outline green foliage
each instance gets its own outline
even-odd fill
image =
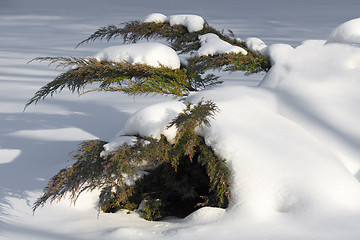
[[[59,173],[50,180],[47,186],[44,190],[43,196],[38,199],[33,206],[34,211],[38,207],[43,205],[50,197],[51,201],[59,200],[68,194],[70,199],[74,202],[76,201],[80,193],[86,190],[90,191],[102,186],[103,184],[102,174],[104,171],[106,164],[106,160],[99,156],[103,149],[103,145],[107,142],[96,140],[92,141],[84,142],[79,146],[79,150],[72,157],[77,160],[70,168],[62,169]]]
[[[71,200],[75,203],[78,195],[87,190],[100,189],[99,204],[99,210],[106,212],[115,212],[121,209],[135,210],[142,204],[140,211],[145,219],[156,220],[166,216],[175,216],[184,217],[200,207],[205,206],[227,207],[230,194],[230,173],[224,160],[217,157],[210,147],[206,145],[203,138],[195,134],[195,128],[209,126],[209,118],[213,117],[218,110],[214,102],[200,102],[196,105],[188,104],[186,109],[181,113],[170,123],[168,127],[175,126],[178,130],[173,144],[169,143],[163,135],[159,140],[149,137],[138,137],[136,142],[132,145],[123,145],[105,156],[100,156],[105,142],[97,140],[83,142],[73,156],[76,161],[72,166],[62,170],[51,179],[43,194],[35,203],[33,207],[34,210],[45,203],[48,199],[59,200],[69,194]],[[133,180],[134,184],[128,184],[129,180]],[[141,172],[147,172],[141,177]]]
[[[268,71],[270,68],[270,64],[268,60],[265,56],[261,55],[257,55],[249,52],[247,56],[239,53],[228,53],[220,54],[215,56],[198,56],[188,59],[189,64],[195,68],[197,72],[205,72],[206,70],[215,69],[223,71],[244,71],[248,74],[256,73],[262,71]]]
[[[161,209],[162,203],[160,199],[149,199],[151,200],[146,200],[143,208],[140,210],[144,219],[151,221],[159,219],[162,217]]]

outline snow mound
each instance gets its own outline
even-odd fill
[[[360,100],[360,82],[358,77],[360,73],[360,65],[354,67],[360,55],[360,49],[347,45],[321,45],[322,42],[310,41],[294,49],[287,45],[277,45],[269,47],[269,55],[277,61],[257,88],[234,86],[200,92],[189,97],[189,101],[196,102],[202,99],[210,99],[218,105],[220,112],[209,128],[205,128],[203,134],[207,144],[211,146],[218,155],[227,159],[233,174],[232,189],[234,204],[231,208],[240,215],[244,212],[259,219],[269,219],[280,213],[290,213],[298,217],[304,214],[315,218],[340,209],[360,214],[360,185],[356,177],[360,171],[360,130],[357,126],[360,119],[360,108],[356,105]]]
[[[217,35],[212,33],[210,33],[203,35],[199,36],[200,44],[201,42],[201,47],[198,49],[197,54],[199,56],[205,56],[210,55],[210,56],[218,54],[227,53],[240,53],[244,55],[247,55],[247,51],[242,48],[238,46],[234,46],[227,42],[220,39]]]
[[[194,222],[198,224],[200,223],[202,224],[207,223],[214,222],[220,219],[225,215],[226,211],[225,209],[212,207],[203,207],[192,213],[185,218],[185,222]]]
[[[150,14],[145,17],[143,22],[151,22],[164,23],[168,21],[168,17],[166,15],[159,13],[154,13]]]
[[[253,37],[249,38],[248,37],[245,41],[246,45],[251,52],[260,52],[262,54],[264,53],[267,47],[267,46],[261,39]]]
[[[205,22],[205,20],[200,16],[196,15],[186,14],[172,15],[168,17],[167,16],[160,13],[153,13],[145,17],[143,22],[159,22],[163,23],[167,22],[172,26],[177,25],[181,25],[187,27],[188,32],[194,32],[202,30],[204,26]]]
[[[360,18],[356,18],[346,22],[337,27],[330,35],[327,41],[327,43],[339,43],[356,44],[360,44]]]
[[[360,110],[355,104],[360,101],[360,82],[358,77],[360,74],[360,49],[354,46],[335,44],[330,44],[322,45],[323,41],[307,41],[302,45],[290,51],[281,58],[278,54],[274,53],[275,48],[270,48],[270,56],[276,55],[277,59],[276,63],[265,77],[261,84],[262,87],[269,88],[278,93],[279,97],[287,100],[282,103],[286,107],[285,113],[291,116],[301,117],[297,121],[301,122],[311,129],[316,129],[316,135],[324,137],[329,144],[331,148],[337,148],[341,156],[345,152],[352,157],[341,157],[343,163],[351,173],[357,173],[360,169],[359,152],[360,128],[354,127],[360,118]],[[344,142],[352,143],[346,147],[342,146]]]
[[[138,43],[121,45],[109,47],[102,50],[95,55],[95,58],[100,61],[108,61],[121,62],[125,61],[134,64],[146,64],[155,67],[159,67],[162,65],[174,69],[180,68],[180,60],[178,56],[175,51],[171,48],[163,44],[154,42],[146,42],[142,43]]]

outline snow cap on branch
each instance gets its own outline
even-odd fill
[[[160,13],[153,13],[145,17],[143,22],[150,22],[163,23],[168,22],[171,26],[178,25],[186,26],[189,32],[194,32],[202,30],[204,26],[205,22],[205,21],[201,16],[195,15],[184,14],[176,15],[172,15],[168,17]]]
[[[121,45],[109,47],[102,50],[95,55],[95,58],[100,61],[107,61],[122,62],[124,61],[135,64],[144,64],[149,65],[155,67],[159,67],[162,65],[174,69],[180,68],[180,60],[178,56],[175,51],[171,48],[165,45],[160,43],[150,42],[146,42],[142,43],[138,43]]]
[[[117,134],[117,136],[104,146],[105,150],[103,154],[105,155],[109,152],[114,150],[121,145],[125,143],[130,144],[137,138],[132,136],[137,135],[156,138],[156,139],[160,139],[161,133],[165,136],[169,142],[172,142],[175,137],[177,131],[175,127],[167,128],[168,124],[186,107],[183,103],[175,101],[170,101],[172,102],[167,102],[151,105],[140,110],[135,113],[129,118],[125,124],[124,128]]]
[[[164,23],[168,21],[168,17],[166,15],[159,13],[154,13],[150,14],[145,17],[143,22],[149,22]]]
[[[232,45],[229,43],[220,39],[217,35],[212,33],[210,33],[203,35],[199,36],[199,41],[200,39],[201,46],[197,52],[197,55],[200,56],[213,55],[225,53],[240,53],[244,55],[247,55],[247,51],[241,47]]]
[[[195,15],[173,15],[169,17],[169,22],[171,26],[176,25],[181,25],[186,26],[189,32],[194,32],[202,30],[205,23],[205,21],[201,16]]]
[[[266,50],[267,46],[261,39],[254,37],[249,37],[251,38],[247,38],[245,42],[246,42],[246,45],[251,52],[257,52],[257,51],[263,55]]]

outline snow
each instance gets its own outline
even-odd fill
[[[342,24],[335,29],[330,35],[327,41],[327,43],[337,43],[356,44],[360,44],[360,18],[356,18],[348,21]]]
[[[168,17],[166,15],[159,13],[153,13],[148,15],[144,18],[143,22],[153,22],[164,23],[168,21]]]
[[[9,136],[13,136],[31,139],[37,140],[58,141],[78,141],[92,139],[97,139],[97,137],[81,129],[74,127],[68,127],[70,128],[50,129],[27,130],[22,130],[9,133]]]
[[[190,14],[184,14],[170,15],[168,18],[166,15],[159,13],[153,13],[148,15],[144,18],[143,22],[158,22],[163,23],[167,22],[172,26],[177,25],[181,25],[187,27],[188,32],[194,32],[202,30],[204,26],[205,22],[205,21],[201,16]]]
[[[133,136],[147,136],[160,139],[161,134],[165,136],[169,142],[172,142],[176,135],[177,130],[174,126],[167,129],[169,122],[177,116],[185,107],[183,103],[175,101],[165,102],[152,105],[145,108],[141,109],[133,114],[129,118],[126,122],[124,128],[108,143],[104,146],[104,150],[101,154],[105,155],[123,144],[131,145],[137,138]]]
[[[358,16],[359,1],[305,1],[295,6],[288,1],[270,2],[261,0],[246,4],[234,1],[230,4],[207,1],[186,1],[175,4],[168,1],[147,3],[143,1],[117,5],[99,3],[94,6],[80,1],[51,2],[43,0],[28,1],[15,0],[2,3],[0,22],[2,31],[0,55],[0,239],[219,239],[264,239],[359,240],[360,236],[358,224],[360,219],[360,170],[359,89],[360,53],[353,41],[341,40],[341,44],[324,44],[329,33],[341,23]],[[119,141],[131,143],[132,138],[121,134],[138,132],[156,137],[165,131],[168,123],[183,107],[182,103],[162,97],[141,97],[133,98],[111,93],[89,93],[79,98],[65,91],[22,112],[24,103],[43,85],[60,72],[49,70],[46,65],[25,65],[27,61],[36,56],[59,55],[64,56],[78,54],[88,57],[97,48],[103,48],[105,43],[92,43],[74,51],[74,39],[83,39],[100,26],[146,15],[150,9],[162,12],[195,12],[197,7],[202,10],[205,19],[218,28],[230,28],[244,39],[248,36],[257,36],[269,44],[265,52],[274,65],[267,75],[255,75],[250,79],[262,80],[258,87],[248,87],[249,78],[239,75],[222,75],[223,85],[190,95],[187,100],[195,102],[203,98],[213,100],[221,110],[211,122],[211,126],[199,132],[220,156],[225,157],[233,173],[232,186],[234,196],[228,209],[203,208],[183,219],[168,219],[157,222],[144,221],[136,212],[121,211],[115,214],[98,214],[95,208],[98,195],[96,191],[82,194],[74,207],[67,200],[47,205],[32,215],[31,205],[40,195],[48,180],[62,168],[67,166],[68,153],[76,149],[76,144],[87,138],[111,139],[120,128]],[[138,124],[145,120],[151,127]],[[351,26],[343,36],[354,30]],[[310,38],[322,40],[304,40]]]
[[[19,149],[0,149],[0,164],[10,163],[11,162],[17,158],[21,153],[21,150]]]
[[[100,61],[108,61],[121,62],[125,61],[134,64],[146,64],[155,67],[159,67],[162,65],[174,69],[180,68],[180,60],[178,56],[175,51],[171,48],[163,44],[154,42],[144,42],[142,43],[137,43],[121,45],[109,47],[102,50],[98,52],[95,56],[96,59]]]
[[[246,38],[245,42],[246,44],[246,45],[251,52],[260,52],[262,54],[264,53],[267,47],[267,45],[260,39],[255,37]]]
[[[200,39],[201,46],[196,53],[199,56],[205,56],[210,55],[210,56],[218,54],[227,53],[240,53],[244,55],[247,55],[247,51],[244,49],[238,46],[234,46],[227,42],[220,39],[217,35],[212,33],[210,33],[203,35],[199,36],[199,41]]]
[[[169,22],[171,26],[176,25],[181,25],[186,26],[189,32],[194,32],[202,30],[205,23],[204,19],[200,16],[196,15],[173,15],[169,16]]]
[[[271,62],[271,65],[274,66],[277,64],[279,64],[286,63],[287,59],[287,57],[291,54],[294,49],[293,47],[287,44],[273,44],[266,49],[265,54],[265,55],[269,57]]]
[[[117,136],[108,143],[103,146],[104,150],[104,151],[101,152],[101,156],[105,156],[112,151],[117,149],[118,147],[123,145],[125,144],[130,146],[134,144],[137,139],[135,136],[131,136],[121,135],[120,132]]]

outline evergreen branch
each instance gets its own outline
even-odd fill
[[[34,203],[33,208],[34,212],[38,207],[43,206],[49,198],[52,202],[56,200],[60,200],[69,194],[70,201],[75,204],[78,197],[83,191],[91,191],[95,189],[101,189],[105,191],[106,189],[116,187],[119,194],[124,198],[124,194],[130,194],[131,189],[126,187],[124,173],[130,179],[138,177],[138,169],[153,167],[159,162],[157,160],[147,161],[146,165],[143,164],[144,158],[136,157],[143,144],[143,140],[140,139],[132,146],[124,144],[115,151],[111,153],[106,157],[102,157],[100,153],[104,150],[103,146],[107,142],[96,140],[86,141],[79,145],[79,149],[73,153],[73,160],[77,161],[71,166],[62,170],[50,180],[47,186],[44,190],[44,194]],[[100,198],[100,202],[107,202]]]
[[[49,61],[48,67],[49,66],[55,64],[56,64],[56,68],[63,67],[61,68],[65,68],[71,66],[75,67],[78,66],[82,66],[94,64],[96,61],[96,59],[92,58],[82,58],[70,56],[71,57],[38,57],[31,60],[27,63],[31,63],[35,61],[40,62]]]
[[[105,166],[104,159],[100,157],[100,153],[103,149],[103,145],[107,142],[96,140],[81,143],[78,151],[74,155],[74,159],[78,160],[72,167],[63,169],[49,181],[48,185],[44,190],[44,194],[33,204],[33,211],[35,211],[38,207],[43,206],[48,199],[51,198],[51,202],[55,200],[59,200],[66,196],[66,194],[70,194],[70,198],[74,204],[80,193],[86,190],[92,190],[103,185],[104,180],[102,178],[102,174]]]
[[[173,69],[162,66],[157,68],[142,64],[131,64],[127,62],[121,62],[99,61],[93,58],[81,58],[48,57],[44,58],[37,58],[32,61],[50,61],[50,64],[57,64],[64,67],[74,66],[73,68],[66,72],[59,75],[55,79],[44,86],[26,103],[25,108],[31,104],[36,103],[40,100],[46,98],[48,95],[53,96],[53,94],[61,91],[66,87],[72,92],[80,93],[84,89],[86,85],[99,82],[100,86],[93,91],[122,91],[129,95],[148,94],[169,94],[180,97],[187,93],[191,88],[184,71],[180,69]]]
[[[179,25],[175,25],[171,26],[169,23],[149,22],[141,22],[136,20],[123,23],[123,27],[117,27],[114,25],[110,25],[106,27],[99,28],[96,32],[78,44],[77,47],[84,43],[91,41],[106,39],[108,41],[117,37],[122,36],[125,43],[134,43],[141,40],[158,39],[164,39],[169,42],[170,46],[180,53],[187,53],[195,51],[200,48],[199,36],[209,33],[213,33],[219,36],[223,40],[233,45],[240,46],[246,49],[246,47],[244,43],[237,40],[235,37],[227,36],[205,23],[202,30],[189,33],[186,27]]]
[[[203,72],[207,70],[214,69],[225,71],[246,71],[247,74],[256,73],[262,71],[268,71],[270,68],[270,63],[268,59],[264,56],[260,55],[255,55],[249,52],[248,51],[248,55],[244,55],[239,53],[225,53],[212,56],[196,56],[192,58],[188,59],[189,65],[193,67],[197,72]]]
[[[185,109],[175,118],[169,123],[168,128],[175,126],[179,129],[180,133],[182,130],[191,131],[195,131],[196,126],[197,127],[210,126],[209,118],[214,118],[215,114],[220,111],[219,110],[215,103],[211,101],[205,101],[201,100],[198,104],[194,105],[188,103]]]
[[[110,26],[100,28],[90,36],[86,39],[80,42],[75,48],[76,48],[85,43],[87,43],[90,41],[94,41],[98,39],[102,40],[103,39],[105,38],[108,42],[109,41],[113,38],[115,38],[120,35],[122,34],[118,32],[120,31],[120,29],[114,25],[108,25]]]

